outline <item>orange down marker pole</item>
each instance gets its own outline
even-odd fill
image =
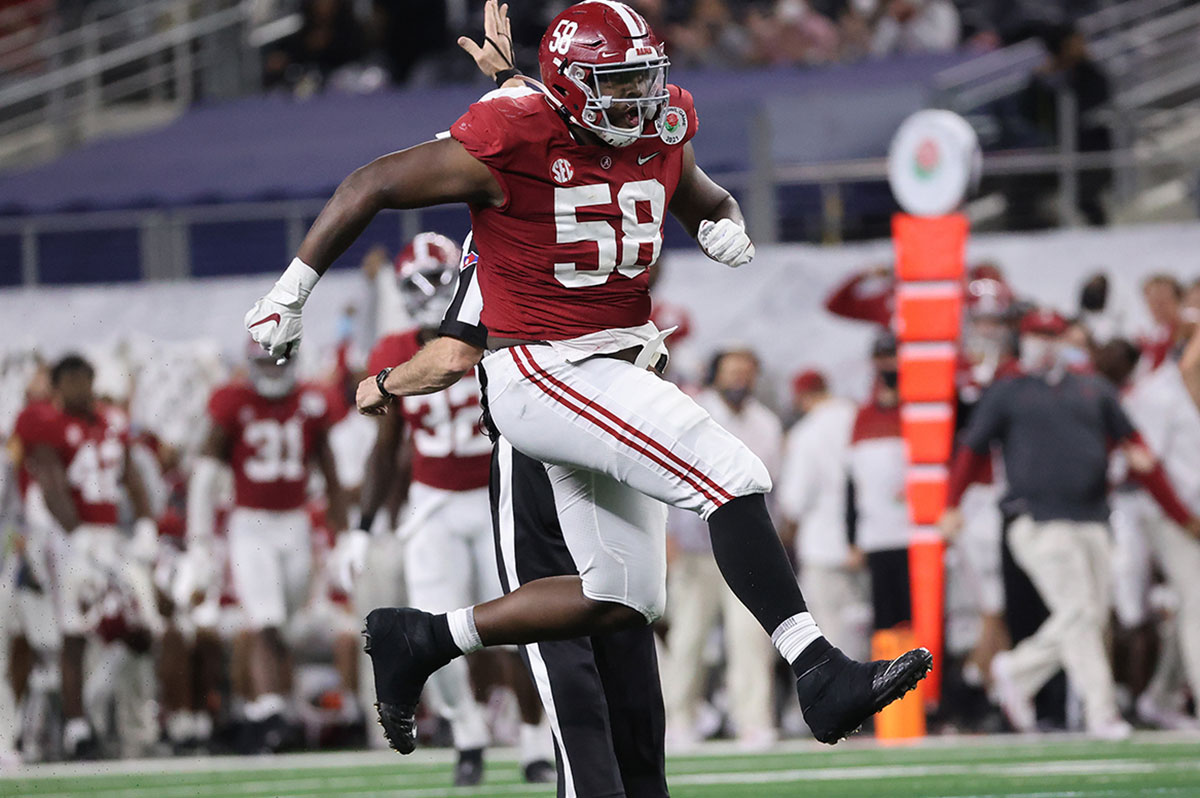
[[[911,523],[915,526],[909,553],[912,606],[912,632],[916,644],[927,647],[934,656],[934,669],[919,691],[927,705],[936,705],[940,698],[944,618],[944,544],[934,525],[946,506],[946,473],[952,444],[955,391],[953,376],[961,327],[962,283],[965,271],[965,247],[969,226],[965,215],[917,216],[898,214],[893,218],[897,287],[897,335],[901,343],[900,380],[902,424],[909,460],[907,487]]]

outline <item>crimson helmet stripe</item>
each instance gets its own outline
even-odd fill
[[[611,0],[592,0],[590,1],[604,5],[614,10],[625,24],[631,37],[636,38],[646,36],[648,32],[648,28],[640,16],[625,4]]]

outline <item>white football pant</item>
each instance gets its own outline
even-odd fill
[[[651,622],[662,616],[666,601],[665,503],[696,512],[705,519],[732,498],[769,491],[772,483],[763,462],[676,386],[649,371],[617,358],[598,356],[573,363],[549,346],[519,346],[497,351],[484,358],[489,408],[496,427],[515,449],[548,465],[565,541],[579,569],[585,596],[598,601],[616,602],[637,610]]]

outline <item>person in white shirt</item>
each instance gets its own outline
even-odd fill
[[[846,525],[847,459],[851,434],[858,411],[854,401],[830,394],[824,375],[814,371],[800,373],[793,382],[794,399],[804,415],[787,434],[780,476],[774,494],[785,520],[780,529],[785,538],[794,538],[794,552],[799,565],[801,587],[809,598],[810,609],[829,639],[850,655],[862,659],[869,653],[869,584],[859,549],[850,546]]]
[[[1181,315],[1182,326],[1180,340],[1188,341],[1176,358],[1170,356],[1156,369],[1136,384],[1127,405],[1131,418],[1163,466],[1181,501],[1193,515],[1200,515],[1200,288],[1194,287],[1188,294]],[[1187,680],[1194,694],[1200,694],[1200,578],[1200,540],[1193,530],[1183,527],[1156,511],[1146,527],[1154,556],[1179,598],[1177,629]]]
[[[750,750],[769,746],[778,738],[772,711],[773,668],[776,661],[769,638],[727,587],[712,556],[708,531],[698,517],[689,513],[671,513],[669,527],[668,609],[669,629],[663,683],[670,738],[674,747],[685,747],[696,739],[695,718],[704,683],[703,650],[718,620],[723,623],[730,713],[740,743]],[[708,388],[697,396],[695,401],[761,459],[773,477],[778,473],[784,433],[778,416],[753,396],[759,373],[759,361],[752,351],[739,349],[721,352],[713,359]]]
[[[949,52],[956,48],[959,42],[961,24],[958,12],[951,0],[883,0],[886,4],[881,17],[876,24],[871,44],[871,54],[877,57],[899,54]]]
[[[908,552],[911,534],[905,487],[907,456],[900,423],[896,338],[889,332],[883,332],[874,343],[871,356],[876,376],[871,398],[858,409],[852,428],[848,459],[849,477],[853,490],[849,516],[853,515],[852,539],[865,554],[870,577],[875,631],[888,630],[911,622],[911,600],[909,583]]]

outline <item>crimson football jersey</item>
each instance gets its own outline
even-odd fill
[[[101,404],[96,405],[93,414],[85,417],[68,414],[48,403],[40,402],[27,406],[17,419],[15,430],[22,451],[26,453],[37,445],[46,444],[54,450],[63,466],[74,503],[81,523],[107,525],[117,524],[118,519],[118,505],[129,438],[128,418],[120,410]],[[23,466],[22,471],[27,481],[28,473]]]
[[[491,444],[481,426],[480,387],[473,372],[443,391],[426,395],[402,397],[398,403],[413,441],[412,480],[442,490],[462,491],[486,487],[489,480]],[[420,330],[413,329],[406,332],[386,336],[377,343],[370,357],[368,371],[374,373],[407,361],[420,349]]]
[[[212,421],[224,430],[230,443],[229,461],[234,473],[234,502],[237,507],[280,511],[293,510],[304,506],[309,471],[308,464],[315,451],[319,437],[325,435],[331,425],[329,405],[325,394],[317,388],[302,385],[279,400],[262,397],[250,384],[236,383],[217,388],[209,400],[208,412]]]
[[[669,105],[660,115],[659,136],[643,138],[624,148],[579,144],[543,94],[506,92],[476,103],[452,126],[450,135],[490,169],[505,194],[500,207],[471,205],[472,230],[480,257],[478,275],[485,301],[481,323],[494,335],[527,339],[562,340],[606,329],[639,326],[650,317],[647,267],[659,258],[664,219],[681,174],[685,143],[695,134],[698,124],[690,93],[671,85]]]

